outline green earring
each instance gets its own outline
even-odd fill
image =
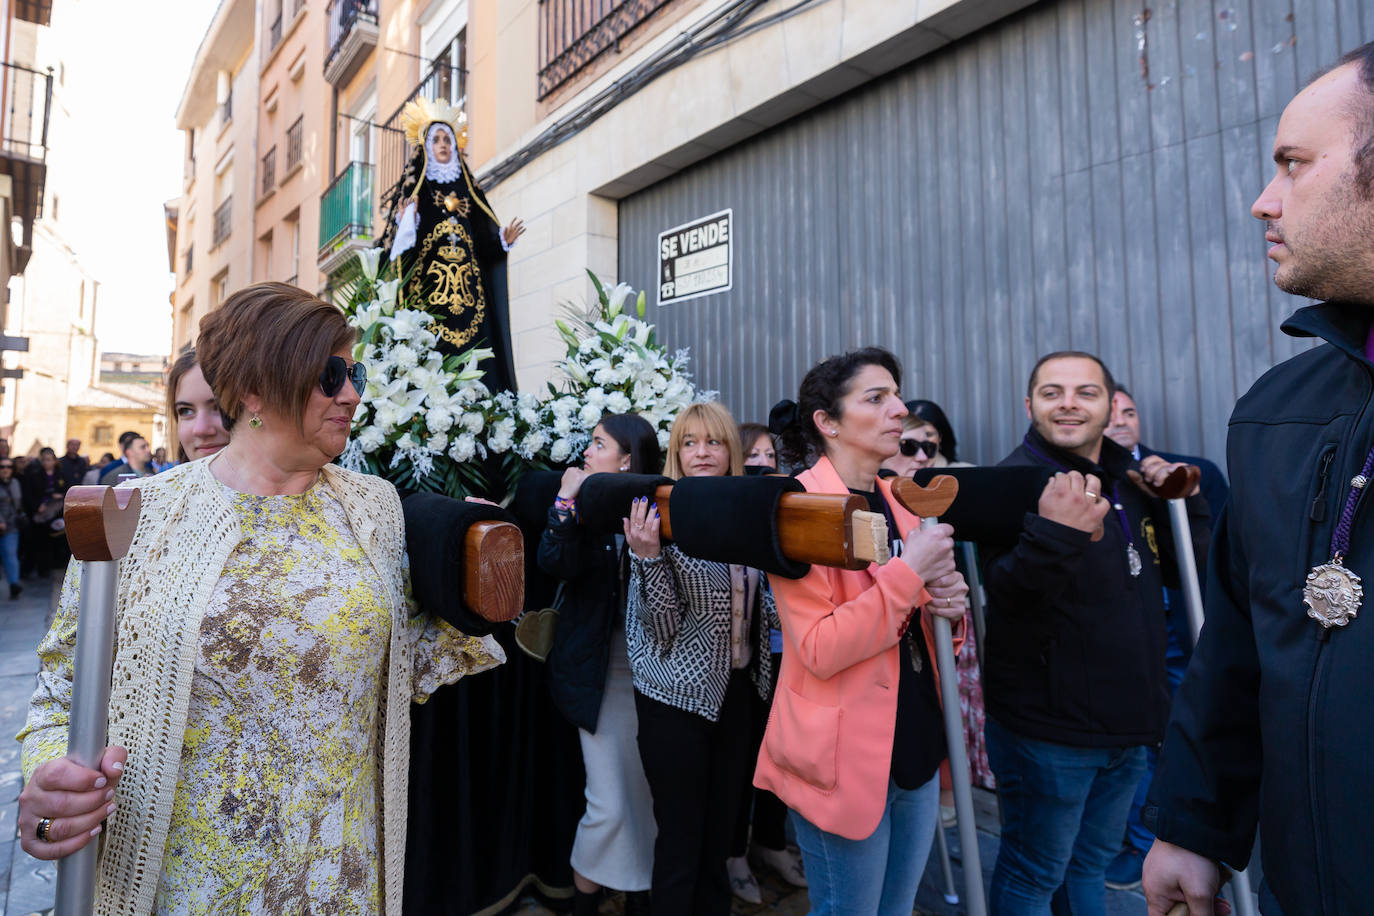
[[[248,426],[254,430],[261,428],[262,424],[261,418],[256,413],[250,418]]]

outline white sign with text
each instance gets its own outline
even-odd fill
[[[711,215],[663,232],[658,236],[659,287],[657,305],[661,306],[730,290],[732,286],[733,239],[732,208]]]

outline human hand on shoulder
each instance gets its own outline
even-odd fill
[[[1089,533],[1094,532],[1101,528],[1103,519],[1111,508],[1111,500],[1102,495],[1102,482],[1093,474],[1085,476],[1077,471],[1056,473],[1047,483],[1039,499],[1038,511],[1041,516],[1057,523]]]

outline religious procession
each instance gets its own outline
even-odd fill
[[[648,914],[1314,916],[1374,913],[1360,870],[1374,848],[1359,713],[1370,687],[1362,579],[1374,571],[1374,522],[1361,514],[1374,447],[1374,17],[1334,0],[1277,18],[1273,0],[1220,10],[1188,0],[1154,11],[1083,0],[905,10],[888,3],[750,2],[219,0],[180,10],[198,44],[175,112],[187,170],[165,212],[171,353],[140,383],[79,293],[88,393],[38,415],[44,286],[62,275],[57,192],[82,187],[56,153],[84,77],[35,66],[73,50],[91,0],[54,0],[8,13],[7,116],[0,124],[15,224],[1,376],[0,550],[11,602],[0,610],[0,711],[18,734],[1,771],[0,916]],[[44,442],[111,442],[115,422],[137,423],[100,462]],[[47,108],[16,126],[19,74]],[[45,158],[21,171],[10,138],[22,129]],[[162,312],[147,308],[127,329],[146,336]],[[144,420],[131,384],[163,399]]]

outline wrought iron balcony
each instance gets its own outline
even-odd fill
[[[287,134],[287,146],[286,171],[289,175],[300,164],[303,153],[303,115],[300,115],[288,129]]]
[[[15,266],[16,272],[22,272],[32,248],[33,222],[42,216],[46,170],[46,160],[53,77],[51,70],[40,72],[17,64],[3,63],[3,106],[0,110],[0,174],[9,175],[12,181],[13,213],[22,221],[22,240]]]
[[[377,0],[331,0],[327,11],[329,48],[324,67],[325,81],[339,87],[351,79],[378,41]]]
[[[538,49],[538,98],[543,99],[582,70],[670,0],[539,0]]]
[[[275,189],[276,181],[276,147],[274,146],[261,158],[261,186],[260,197],[265,197]]]
[[[409,152],[400,123],[400,117],[405,103],[401,104],[386,122],[379,126],[378,153],[378,180],[383,190],[382,199],[386,198],[401,178]],[[445,60],[436,62],[406,98],[406,103],[416,98],[441,99],[460,109],[464,109],[466,102],[466,71]]]
[[[373,237],[372,224],[373,202],[372,192],[374,167],[370,163],[352,162],[334,180],[321,197],[318,259],[324,273],[331,273],[345,262],[353,251],[371,243]]]
[[[232,196],[225,198],[218,206],[214,212],[213,221],[212,245],[217,246],[230,236],[232,228]]]

